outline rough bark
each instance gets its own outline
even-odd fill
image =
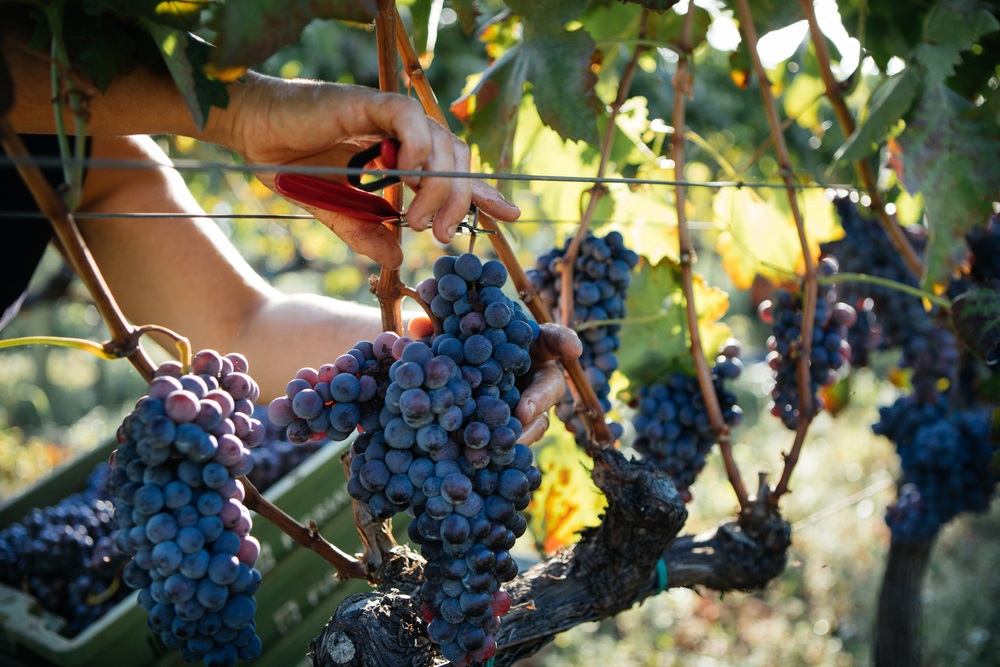
[[[608,507],[602,525],[585,532],[579,543],[530,569],[505,586],[512,598],[512,608],[502,619],[495,666],[503,667],[536,652],[557,634],[582,623],[609,617],[658,592],[663,580],[658,563],[662,559],[666,567],[667,587],[704,585],[719,590],[746,590],[760,588],[783,571],[790,533],[787,522],[771,512],[744,517],[742,524],[727,524],[707,535],[675,538],[688,516],[674,485],[662,473],[639,461],[629,461],[614,450],[600,453],[595,463],[595,480],[608,496]],[[426,637],[418,603],[419,572],[414,570],[393,581],[391,587],[345,599],[319,637],[309,645],[313,663],[319,667],[346,667],[431,666],[442,661]]]
[[[893,540],[890,546],[885,572],[880,593],[875,632],[875,667],[918,667],[920,663],[919,631],[922,611],[921,596],[923,581],[929,561],[933,542],[906,544]]]

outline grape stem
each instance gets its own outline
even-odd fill
[[[818,278],[818,283],[824,285],[845,282],[855,282],[871,284],[887,287],[928,301],[950,311],[952,304],[951,299],[930,293],[900,282],[872,275],[846,272]]]
[[[771,497],[773,503],[777,503],[781,495],[787,492],[790,476],[798,460],[805,436],[812,419],[813,405],[810,376],[810,356],[815,319],[817,296],[817,280],[815,263],[810,250],[802,213],[798,202],[791,163],[777,108],[767,75],[757,50],[758,36],[749,5],[748,0],[737,0],[740,28],[744,42],[749,45],[748,49],[757,78],[762,100],[770,127],[782,179],[786,189],[799,240],[805,268],[803,290],[804,298],[802,331],[797,350],[798,358],[797,375],[799,395],[799,420],[791,450],[786,454],[780,479]]]
[[[104,360],[114,360],[120,357],[107,349],[107,345],[84,339],[53,336],[29,336],[10,339],[0,340],[0,349],[4,349],[30,345],[46,345],[70,348],[88,352]]]
[[[397,48],[397,12],[394,0],[378,0],[375,27],[378,61],[379,87],[382,92],[399,92],[399,60]],[[398,269],[381,268],[379,277],[372,280],[372,291],[378,299],[382,316],[383,330],[402,334],[402,302],[403,286]],[[371,552],[371,546],[381,546],[385,540],[370,541],[364,540],[365,552],[363,561],[371,563],[389,560],[389,553],[381,549],[376,553]],[[387,201],[399,211],[402,207],[403,197],[402,184],[396,184],[385,189],[384,194]],[[372,530],[381,534],[388,540],[394,542],[389,525],[386,521],[375,521]],[[395,226],[393,230],[396,241],[401,243],[402,235],[401,227]],[[363,535],[362,527],[355,512],[356,527]]]
[[[812,0],[800,0],[809,28],[811,41],[814,48],[821,77],[824,83],[825,93],[833,108],[839,124],[845,137],[850,137],[856,130],[855,120],[843,97],[842,87],[834,77],[831,66],[831,60],[825,37],[819,28]],[[901,227],[891,219],[887,211],[870,162],[862,158],[855,163],[855,168],[871,200],[869,207],[875,213],[893,245],[913,274],[918,277],[923,276],[923,264],[912,245],[908,241]]]
[[[421,64],[418,56],[408,36],[400,14],[394,6],[395,20],[396,44],[403,63],[404,71],[408,82],[416,91],[426,113],[443,127],[448,128],[449,126]],[[425,100],[432,102],[429,105]]]
[[[144,335],[152,333],[159,333],[164,335],[171,339],[174,343],[178,352],[178,359],[185,368],[190,368],[193,352],[189,339],[163,326],[153,324],[142,326],[134,330],[133,334],[135,339],[135,344],[138,344],[138,338]]]
[[[692,265],[696,260],[686,217],[686,186],[675,185],[675,207],[677,216],[682,288],[684,294],[691,355],[694,363],[700,389],[713,431],[718,441],[729,481],[737,497],[742,512],[749,507],[748,494],[733,456],[729,429],[723,416],[706,358],[703,352],[699,329],[699,321],[694,293]],[[684,142],[686,117],[686,100],[691,94],[692,77],[689,73],[693,19],[695,13],[694,6],[690,4],[684,20],[679,60],[673,82],[674,90],[672,158],[676,177],[683,178],[685,163]]]
[[[246,477],[239,477],[245,491],[245,506],[261,515],[288,535],[300,545],[315,552],[334,567],[340,579],[367,579],[365,567],[361,561],[347,554],[326,540],[318,531],[315,522],[311,522],[309,527],[304,526],[264,497]]]
[[[435,332],[439,333],[443,331],[443,326],[441,318],[437,317],[431,310],[429,306],[418,294],[415,290],[404,284],[400,288],[401,296],[410,298],[416,302],[422,309],[431,322],[434,327]]]
[[[51,186],[31,158],[29,153],[8,119],[0,117],[0,140],[6,152],[17,164],[17,170],[40,209],[51,222],[68,263],[81,278],[86,286],[111,334],[116,349],[129,350],[126,356],[147,382],[152,380],[155,367],[147,353],[138,344],[128,345],[134,336],[134,331],[119,308],[64,201]]]

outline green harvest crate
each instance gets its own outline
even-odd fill
[[[146,625],[145,612],[138,607],[134,593],[94,624],[72,639],[59,635],[61,619],[40,610],[32,598],[12,588],[0,585],[0,663],[25,666],[56,665],[63,667],[114,664],[121,667],[170,667],[183,664],[177,652],[165,647]],[[264,578],[258,595],[257,630],[265,647],[262,656],[251,664],[261,667],[287,667],[303,660],[308,641],[317,635],[341,598],[365,589],[363,581],[335,582],[332,567],[313,552],[299,547],[270,523],[254,515],[253,533],[261,543],[261,554],[257,564]],[[301,522],[316,521],[325,538],[349,552],[360,549],[340,457],[350,442],[328,445],[269,489],[264,496]],[[39,486],[0,505],[0,529],[24,516],[31,508],[50,505],[83,486],[88,473],[110,453],[110,448],[91,453]],[[405,520],[396,525],[397,532],[405,529]]]

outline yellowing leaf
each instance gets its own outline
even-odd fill
[[[729,188],[721,191],[715,196],[714,207],[716,217],[723,231],[719,236],[716,249],[723,259],[723,266],[738,289],[749,289],[757,273],[780,285],[795,282],[805,271],[801,247],[785,193],[779,189],[764,191],[756,195],[749,190]],[[819,256],[819,244],[842,237],[842,232],[833,214],[833,208],[820,189],[811,189],[798,192],[799,204],[804,218],[810,250],[814,259]]]
[[[575,443],[573,438],[560,424],[554,424],[540,445],[535,447],[536,464],[542,474],[542,484],[534,493],[528,511],[530,515],[530,526],[542,552],[549,554],[578,541],[580,531],[586,528],[599,525],[606,505],[606,498],[593,482],[590,473],[592,462]]]
[[[822,122],[818,114],[825,87],[820,77],[805,73],[796,74],[782,97],[786,116],[794,118],[799,125],[816,133],[822,132],[821,126]]]
[[[636,249],[650,262],[655,264],[666,258],[678,262],[679,252],[676,210],[663,191],[647,190],[632,191],[624,185],[610,185],[611,195],[615,202],[614,211],[615,220],[623,223],[621,231],[628,247]]]

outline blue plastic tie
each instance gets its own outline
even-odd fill
[[[657,595],[661,593],[666,589],[668,582],[668,574],[666,562],[661,558],[657,564],[657,588],[656,593]]]

